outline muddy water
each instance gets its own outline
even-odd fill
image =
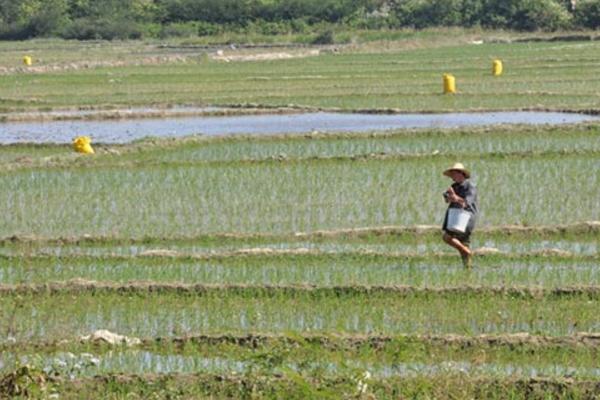
[[[196,134],[210,135],[260,134],[326,132],[350,132],[412,128],[449,128],[503,124],[563,124],[590,121],[600,121],[600,117],[581,114],[538,112],[511,112],[383,115],[379,114],[352,114],[319,112],[302,114],[278,115],[228,116],[210,117],[204,116],[146,119],[123,119],[117,120],[83,121],[9,122],[0,123],[0,143],[4,144],[21,142],[44,143],[69,143],[77,135],[88,135],[97,143],[124,143],[150,136],[161,137],[178,137]]]

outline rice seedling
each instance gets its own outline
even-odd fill
[[[422,376],[409,378],[367,379],[366,384],[359,378],[365,376],[365,371],[357,371],[348,376],[332,378],[323,378],[321,374],[311,375],[288,370],[285,374],[263,375],[253,372],[241,376],[237,374],[227,375],[216,374],[166,375],[121,375],[111,376],[107,383],[104,377],[78,380],[75,385],[69,382],[61,382],[60,391],[70,398],[83,394],[93,397],[104,395],[118,395],[126,391],[129,396],[145,397],[152,395],[168,396],[177,394],[192,397],[209,397],[221,399],[257,396],[267,398],[304,396],[326,398],[367,396],[372,395],[378,398],[392,398],[398,396],[409,398],[429,397],[436,398],[451,396],[456,398],[479,397],[491,399],[499,398],[526,399],[532,396],[554,398],[567,397],[573,399],[585,399],[595,395],[595,380],[579,379],[536,377],[532,379],[470,376],[460,372],[449,372],[432,377]]]
[[[514,362],[493,362],[494,355],[486,356],[486,362],[475,362],[458,359],[446,358],[441,361],[428,360],[420,361],[399,361],[388,363],[376,359],[362,360],[360,356],[350,361],[343,361],[343,354],[331,354],[314,359],[315,354],[311,354],[309,358],[298,358],[298,354],[279,354],[275,348],[268,354],[274,359],[272,363],[259,361],[267,352],[258,352],[241,357],[232,353],[229,357],[217,356],[209,357],[193,353],[167,354],[134,349],[113,351],[99,355],[94,355],[89,353],[75,354],[71,352],[62,352],[39,355],[6,353],[0,355],[1,364],[8,366],[18,362],[24,364],[35,362],[40,364],[41,369],[49,371],[60,368],[71,368],[79,377],[114,374],[190,374],[199,372],[217,374],[246,374],[253,368],[274,374],[290,370],[301,370],[305,373],[312,374],[320,373],[328,377],[350,376],[357,370],[368,371],[373,378],[410,377],[426,376],[431,377],[458,372],[481,376],[532,378],[539,376],[558,378],[567,375],[573,378],[587,379],[599,379],[600,371],[586,356],[587,366],[580,365],[580,361],[569,360],[565,350],[562,355],[565,364],[544,364],[544,361],[527,355],[513,356]],[[86,358],[93,361],[92,365],[86,366]]]
[[[469,130],[465,131],[448,130],[444,131],[414,131],[409,134],[398,132],[392,135],[377,134],[340,137],[325,135],[309,138],[300,138],[288,137],[284,139],[260,140],[220,140],[194,145],[186,144],[167,152],[163,150],[154,151],[149,161],[159,160],[165,162],[186,162],[225,161],[282,159],[301,159],[313,157],[329,158],[338,157],[369,156],[425,157],[435,155],[442,155],[460,157],[475,153],[483,155],[509,156],[514,153],[520,154],[550,152],[600,152],[599,135],[594,128],[588,130],[568,129],[541,129],[537,131],[523,132],[519,130],[495,128],[488,131]]]
[[[177,295],[173,293],[157,294],[134,292],[119,294],[89,292],[76,295],[69,293],[3,296],[0,300],[2,325],[10,330],[9,335],[20,341],[73,339],[100,329],[141,337],[176,336],[195,334],[266,332],[276,333],[295,332],[410,334],[468,334],[529,332],[550,335],[569,335],[579,331],[595,332],[600,328],[597,311],[598,301],[585,294],[536,298],[486,294],[438,294],[426,292],[401,296],[390,292],[356,293],[340,294],[335,289],[310,292],[293,292],[265,290],[232,290],[207,291],[200,295],[188,294]],[[13,314],[9,312],[17,307],[20,312]]]
[[[139,258],[99,257],[13,257],[0,260],[0,284],[41,283],[77,279],[112,282],[149,281],[160,283],[242,284],[261,285],[276,285],[305,284],[331,286],[362,285],[404,285],[430,287],[469,285],[479,286],[524,285],[547,287],[600,285],[600,276],[597,270],[599,259],[595,257],[503,256],[482,256],[476,258],[476,269],[472,271],[465,270],[454,255],[438,256],[412,256],[388,254],[366,254],[362,252],[264,255],[244,255],[195,259],[191,257],[174,258],[170,257]]]
[[[0,231],[3,236],[18,234],[51,237],[89,234],[126,237],[190,235],[223,232],[285,233],[366,226],[441,224],[445,207],[440,194],[448,183],[440,173],[453,160],[441,156],[432,160],[350,160],[251,165],[175,166],[161,165],[123,169],[107,168],[18,171],[0,176],[0,183],[6,190],[0,194],[0,204],[11,211],[6,217]],[[600,219],[600,206],[597,201],[598,157],[573,155],[509,159],[465,159],[472,169],[481,194],[482,209],[480,226],[507,224],[535,225],[568,223]],[[415,187],[412,195],[401,202],[398,196],[405,187]],[[569,200],[574,193],[578,198],[578,207],[572,207]]]

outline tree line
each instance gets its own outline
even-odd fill
[[[596,29],[600,24],[600,0],[0,0],[0,39],[15,40],[39,37],[60,37],[70,39],[129,39],[147,37],[192,36],[214,35],[230,31],[246,33],[273,34],[307,33],[316,32],[326,26],[339,25],[352,29],[392,29],[412,27],[417,29],[441,26],[457,26],[530,31],[541,30],[552,31],[562,29]]]

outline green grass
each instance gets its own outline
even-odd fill
[[[235,291],[224,290],[218,292],[210,291],[201,295],[153,294],[106,294],[90,292],[76,295],[69,293],[50,295],[11,295],[0,298],[1,320],[7,336],[13,336],[19,341],[72,339],[99,329],[106,329],[123,334],[144,337],[148,337],[227,332],[239,333],[250,332],[318,332],[404,334],[466,334],[527,332],[551,335],[569,335],[578,331],[598,331],[600,324],[597,311],[599,301],[580,295],[535,299],[500,295],[438,294],[419,294],[402,296],[387,292],[340,294],[333,290],[312,292]]]
[[[541,108],[581,110],[597,108],[599,79],[595,75],[600,47],[599,42],[554,42],[550,43],[529,43],[466,45],[385,52],[331,54],[297,60],[222,63],[199,58],[183,63],[136,66],[105,67],[88,70],[30,74],[9,74],[0,83],[0,90],[3,94],[0,108],[7,111],[79,107],[136,106],[155,104],[178,104],[219,105],[251,103],[273,106],[284,106],[290,104],[329,108],[355,109],[364,108],[397,108],[407,111],[510,110],[530,107]],[[441,74],[451,72],[457,77],[459,94],[455,96],[442,96]],[[505,74],[497,79],[491,76],[491,60],[498,57],[505,62]],[[136,58],[133,53],[123,58]]]
[[[67,151],[66,146],[57,146],[51,145],[43,146],[21,145],[14,146],[12,145],[6,145],[1,147],[0,154],[0,165],[4,164],[5,165],[13,163],[20,163],[23,165],[28,165],[35,162],[46,162],[49,158],[66,155]]]
[[[143,399],[153,396],[162,397],[180,396],[190,398],[214,398],[219,399],[244,398],[277,399],[281,398],[294,399],[317,398],[328,399],[349,398],[360,398],[361,394],[358,388],[358,380],[353,375],[331,379],[288,371],[282,375],[251,373],[243,376],[235,375],[224,376],[219,374],[165,375],[154,376],[114,375],[107,377],[77,380],[73,382],[63,380],[56,383],[56,389],[60,391],[62,398],[96,397]],[[362,396],[372,396],[384,399],[401,398],[420,399],[443,398],[504,399],[589,399],[597,395],[596,380],[494,378],[484,378],[457,373],[448,373],[434,377],[398,378],[377,380],[373,379],[368,381],[368,390]]]
[[[597,354],[590,354],[589,349],[581,350],[566,349],[546,351],[542,349],[524,349],[520,351],[495,350],[481,351],[469,357],[459,351],[443,351],[428,356],[425,352],[433,350],[428,346],[405,345],[400,341],[394,344],[401,346],[401,350],[376,351],[368,350],[370,354],[334,352],[329,353],[303,348],[276,347],[256,349],[251,352],[238,349],[234,354],[217,354],[207,355],[193,351],[170,353],[133,349],[107,352],[96,356],[100,361],[99,365],[86,368],[81,375],[86,376],[105,375],[118,373],[137,374],[188,374],[198,372],[220,374],[241,374],[253,369],[261,369],[273,373],[281,372],[290,369],[299,369],[311,375],[319,372],[328,377],[350,376],[357,370],[368,370],[375,379],[398,377],[435,376],[446,373],[466,372],[473,375],[489,375],[497,377],[530,378],[540,376],[558,378],[567,374],[577,378],[600,378],[600,373],[594,360]],[[69,363],[71,351],[46,354],[40,353],[43,367],[47,368],[61,361]],[[19,354],[4,352],[0,356],[8,366],[18,359],[24,363],[36,358],[33,354]],[[352,361],[345,360],[344,357],[352,357]]]
[[[362,342],[360,336],[346,338],[288,335],[273,337],[262,340],[258,337],[241,337],[247,341],[234,342],[227,340],[230,336],[198,338],[181,343],[164,341],[147,343],[133,348],[103,346],[98,344],[72,342],[51,344],[37,348],[37,353],[32,353],[29,348],[6,348],[0,354],[7,368],[13,359],[20,358],[34,362],[37,354],[45,365],[52,365],[58,359],[72,364],[71,359],[81,362],[82,354],[92,354],[102,362],[97,368],[87,369],[87,374],[104,373],[193,373],[199,370],[216,373],[246,372],[250,367],[272,372],[293,364],[298,368],[309,371],[322,368],[327,375],[348,374],[357,369],[377,371],[380,378],[394,375],[427,374],[429,366],[437,366],[441,369],[459,369],[462,363],[474,368],[481,366],[498,369],[493,375],[502,374],[502,368],[519,365],[528,365],[523,371],[514,371],[523,378],[531,367],[548,371],[555,367],[554,373],[547,372],[540,375],[554,375],[563,368],[571,368],[583,374],[587,368],[588,376],[599,373],[591,370],[596,367],[597,349],[592,345],[585,345],[581,342],[566,345],[501,342],[502,337],[498,336],[495,342],[477,346],[467,346],[468,336],[464,342],[455,343],[427,338],[398,336],[380,340],[376,337],[365,338]]]

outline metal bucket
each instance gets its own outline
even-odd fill
[[[465,233],[468,224],[471,217],[471,213],[463,209],[457,208],[450,208],[448,211],[448,218],[446,228],[447,230],[458,233]]]

